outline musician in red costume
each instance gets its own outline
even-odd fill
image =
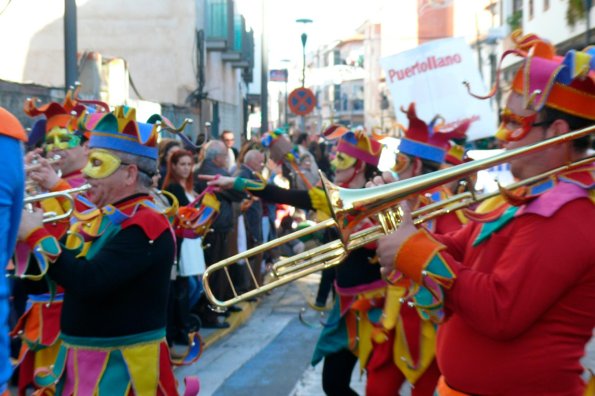
[[[401,282],[389,286],[385,312],[384,337],[376,337],[367,368],[367,379],[366,394],[375,396],[384,395],[397,395],[406,379],[412,385],[412,396],[432,396],[440,374],[435,359],[435,344],[436,324],[401,299],[405,298],[410,285],[406,282]],[[393,170],[397,172],[400,180],[407,179],[439,170],[445,162],[450,144],[450,139],[463,138],[470,122],[464,122],[451,129],[446,129],[440,117],[436,117],[427,124],[417,116],[414,102],[405,111],[409,124],[399,145],[396,164]],[[423,223],[426,229],[440,234],[460,229],[466,221],[461,212],[452,212]],[[452,195],[448,188],[441,186],[424,192],[410,202],[412,208],[416,210],[435,202],[442,201]]]
[[[439,328],[437,342],[437,361],[442,374],[437,390],[438,395],[561,395],[582,396],[585,388],[580,360],[595,325],[595,247],[594,167],[593,163],[560,173],[517,191],[509,191],[480,205],[467,226],[452,234],[438,235],[414,226],[406,210],[404,221],[398,231],[380,240],[377,250],[384,275],[394,280],[406,277],[420,286],[419,294],[433,290],[431,302],[415,296],[416,305],[443,305],[443,323]],[[514,79],[497,135],[509,149],[531,144],[592,125],[595,120],[595,98],[594,47],[583,51],[570,51],[563,57],[556,56],[553,45],[533,35],[522,37],[515,32],[516,53],[525,59]],[[585,157],[591,136],[570,142],[566,142],[536,153],[511,160],[511,172],[519,179],[525,179]]]

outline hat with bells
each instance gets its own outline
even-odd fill
[[[401,139],[398,149],[400,154],[397,158],[397,164],[394,170],[398,172],[404,168],[405,161],[402,155],[405,154],[434,162],[438,164],[444,163],[451,144],[450,140],[455,139],[464,138],[471,121],[467,120],[460,123],[453,128],[447,128],[442,117],[436,116],[429,124],[422,120],[416,115],[415,103],[411,103],[406,111],[402,110],[407,116],[409,123],[408,128],[404,130],[404,135]]]
[[[104,149],[115,150],[147,158],[157,159],[158,153],[157,143],[159,130],[164,129],[178,134],[187,145],[194,145],[187,137],[181,133],[190,120],[186,119],[180,127],[176,128],[166,117],[156,114],[149,117],[146,122],[140,122],[136,120],[136,109],[126,106],[117,106],[113,112],[91,114],[79,123],[80,128],[90,133],[89,148],[94,149]]]
[[[523,97],[523,104],[526,109],[537,112],[529,117],[521,117],[511,113],[508,109],[504,109],[501,115],[502,122],[496,134],[497,139],[509,141],[519,140],[525,136],[533,125],[537,113],[545,106],[585,119],[595,120],[595,46],[590,46],[581,51],[570,50],[563,56],[556,55],[555,46],[534,34],[522,35],[521,31],[517,30],[510,35],[516,46],[513,50],[505,51],[500,60],[496,82],[489,93],[483,96],[471,94],[477,98],[484,99],[492,97],[497,91],[499,87],[499,76],[502,60],[509,55],[514,54],[524,59],[512,82],[512,90]],[[509,124],[520,125],[519,129],[511,129]]]
[[[78,127],[78,119],[88,112],[94,112],[89,106],[93,105],[97,107],[99,111],[109,112],[109,107],[105,102],[90,100],[83,100],[78,97],[79,85],[75,89],[71,89],[67,92],[63,102],[50,102],[41,106],[36,106],[37,98],[29,98],[25,101],[24,108],[24,113],[33,118],[44,114],[45,117],[36,121],[31,129],[29,136],[29,144],[34,145],[44,139],[48,150],[54,149],[67,149],[79,146],[83,136],[88,137],[88,134],[84,134]]]

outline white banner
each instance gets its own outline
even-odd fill
[[[449,125],[455,125],[465,119],[473,120],[467,134],[469,141],[494,135],[496,128],[496,114],[492,109],[488,100],[479,100],[469,95],[463,83],[465,81],[470,82],[472,92],[483,94],[487,91],[474,61],[472,51],[463,38],[449,38],[429,42],[407,51],[382,59],[381,63],[386,74],[386,83],[390,90],[396,114],[400,122],[407,125],[406,119],[400,110],[401,106],[406,109],[411,102],[415,102],[418,116],[429,123],[435,115],[441,115]]]

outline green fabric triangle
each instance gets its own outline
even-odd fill
[[[130,382],[130,376],[122,354],[120,350],[114,350],[110,352],[107,365],[103,375],[100,380],[98,388],[98,395],[125,395],[128,389]]]
[[[87,260],[91,260],[103,247],[106,243],[110,241],[121,229],[120,225],[115,225],[111,223],[99,238],[93,241],[85,257]],[[104,228],[103,222],[109,222],[109,219],[103,218],[101,227]]]
[[[490,235],[504,227],[507,223],[513,219],[516,213],[520,207],[511,206],[497,219],[495,221],[483,224],[480,232],[473,244],[474,247],[478,245],[487,239]]]
[[[438,254],[434,255],[429,264],[425,269],[427,272],[449,279],[454,278],[452,273],[445,264],[444,262]]]
[[[60,245],[59,244],[55,238],[43,238],[40,244],[43,251],[43,252],[48,254],[52,256],[54,256],[58,255],[61,251]]]

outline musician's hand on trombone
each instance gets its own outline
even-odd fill
[[[367,188],[381,185],[388,184],[394,182],[398,180],[397,174],[391,171],[384,171],[381,176],[376,176],[370,181],[365,184]]]
[[[208,186],[213,186],[218,189],[225,190],[232,189],[235,181],[236,177],[223,176],[219,175],[207,175],[199,174],[198,179],[206,181]]]
[[[23,210],[18,232],[17,236],[19,240],[24,241],[34,230],[43,226],[44,211],[40,208],[33,208],[32,211],[27,210]]]
[[[413,234],[417,232],[417,229],[412,219],[411,211],[407,202],[403,201],[399,204],[400,208],[400,222],[397,230],[386,236],[379,238],[376,252],[381,268],[381,273],[386,278],[394,269],[394,265],[397,253],[398,253],[403,243]]]

